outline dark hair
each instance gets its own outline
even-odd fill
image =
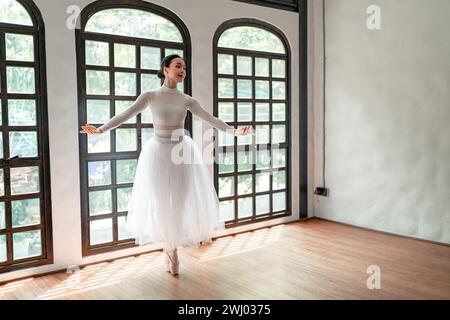
[[[165,75],[163,71],[164,66],[165,67],[169,67],[171,62],[174,58],[183,58],[176,54],[172,54],[164,57],[161,62],[161,66],[160,69],[157,74],[158,78],[163,79],[165,79]]]

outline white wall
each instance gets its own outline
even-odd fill
[[[398,234],[446,243],[450,243],[450,92],[450,38],[448,34],[448,20],[450,5],[449,0],[326,0],[326,48],[327,52],[326,117],[326,183],[330,190],[329,198],[313,197],[314,216]],[[310,1],[314,31],[314,41],[310,48],[310,55],[314,56],[310,66],[315,70],[311,78],[313,86],[310,104],[313,113],[314,151],[310,158],[316,165],[314,169],[314,182],[309,185],[311,189],[322,184],[322,38],[321,1]],[[371,31],[366,27],[366,10],[369,5],[378,5],[381,9],[381,30]]]
[[[79,129],[78,124],[76,62],[75,47],[75,31],[66,28],[66,21],[69,15],[65,12],[70,5],[77,5],[83,8],[92,1],[82,0],[34,0],[44,19],[46,31],[49,131],[51,174],[54,264],[11,272],[0,275],[0,282],[16,278],[68,267],[73,264],[79,265],[149,250],[155,246],[148,246],[128,249],[82,258],[81,252],[80,184],[79,177]],[[197,98],[210,113],[213,109],[212,66],[212,39],[215,31],[222,22],[230,19],[247,17],[263,20],[275,26],[283,31],[290,43],[292,56],[291,82],[292,102],[292,135],[298,137],[298,89],[297,85],[298,73],[298,13],[279,10],[226,0],[157,0],[150,2],[166,7],[180,17],[190,31],[192,46],[192,78],[193,86],[192,95]],[[293,216],[252,225],[239,227],[217,235],[221,235],[298,219],[298,179],[292,179],[292,204]],[[292,154],[292,177],[298,176],[298,146],[297,139],[293,139]]]

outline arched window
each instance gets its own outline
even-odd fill
[[[290,62],[290,53],[288,43],[282,32],[267,23],[252,19],[237,19],[223,23],[216,32],[213,43],[214,49],[214,115],[238,128],[251,124],[256,132],[255,136],[249,135],[236,137],[220,132],[215,143],[215,151],[214,179],[220,202],[221,218],[229,227],[274,218],[291,215],[290,202],[290,78],[289,66]]]
[[[107,1],[95,1],[82,11],[80,29],[76,30],[77,42],[79,100],[79,126],[89,123],[98,127],[117,114],[128,108],[142,92],[158,88],[163,84],[157,76],[161,60],[165,56],[175,53],[187,58],[186,69],[190,70],[190,38],[186,28],[179,18],[170,11],[145,1],[134,1],[130,4]],[[116,128],[100,136],[80,134],[80,161],[82,224],[82,240],[83,256],[134,246],[134,240],[126,232],[124,227],[127,213],[127,204],[131,193],[138,156],[145,141],[153,136],[153,123],[151,111],[147,110]],[[179,86],[179,90],[190,93],[190,71],[185,82]],[[186,116],[186,128],[190,131],[191,115]]]
[[[1,0],[0,6],[0,159],[0,272],[53,263],[52,245],[48,130],[45,66],[44,25],[40,12],[32,1],[18,0]]]

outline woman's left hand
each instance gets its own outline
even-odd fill
[[[249,126],[242,127],[236,130],[235,132],[235,136],[245,135],[252,134],[250,135],[255,135],[255,133],[251,125],[247,125]]]

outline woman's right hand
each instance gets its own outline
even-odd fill
[[[102,133],[101,130],[100,130],[92,125],[88,124],[81,126],[83,130],[79,132],[81,133],[92,134],[100,134]]]

